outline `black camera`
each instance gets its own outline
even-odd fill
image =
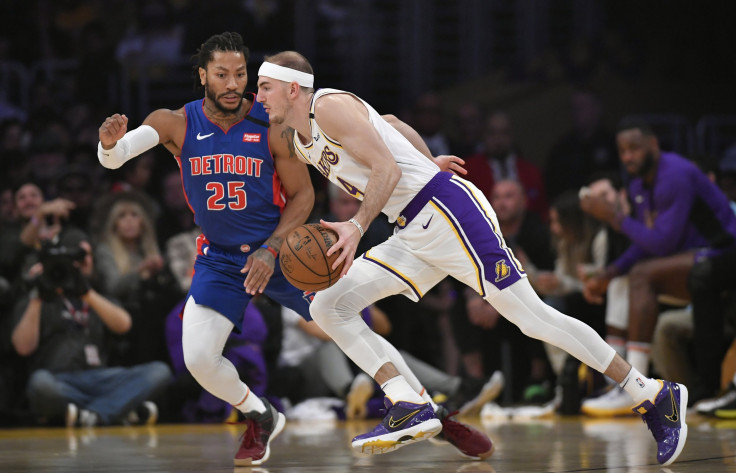
[[[73,247],[45,243],[39,253],[39,261],[43,267],[43,273],[38,277],[37,282],[42,297],[47,300],[55,295],[60,288],[65,295],[81,295],[87,292],[90,286],[75,264],[83,261],[87,252],[79,246]]]

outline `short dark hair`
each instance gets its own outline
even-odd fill
[[[17,192],[23,187],[27,185],[32,185],[38,188],[41,192],[42,196],[45,200],[46,193],[43,186],[41,182],[34,178],[25,178],[27,179],[22,179],[12,184],[11,188],[13,193],[14,199]]]
[[[637,129],[644,135],[647,136],[656,136],[652,128],[649,123],[644,120],[640,118],[634,117],[624,117],[619,123],[616,132],[617,134],[624,131]]]
[[[212,36],[206,40],[192,57],[194,62],[193,71],[193,76],[195,88],[202,86],[199,77],[199,68],[206,69],[208,64],[213,60],[213,54],[216,52],[238,52],[242,54],[246,62],[249,60],[249,49],[244,45],[242,36],[236,32],[225,32]]]

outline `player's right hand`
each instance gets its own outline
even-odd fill
[[[335,261],[332,266],[333,270],[337,269],[341,263],[345,263],[339,277],[345,276],[353,262],[355,253],[361,238],[360,232],[354,224],[350,222],[328,222],[320,219],[320,224],[338,234],[338,241],[332,245],[327,252],[328,257],[341,250],[341,252]]]
[[[589,192],[587,194],[581,190],[583,196],[580,200],[580,207],[582,211],[592,216],[598,220],[611,224],[613,223],[617,215],[617,210],[615,204],[606,200],[603,196],[594,195]]]
[[[270,279],[274,272],[277,258],[264,248],[259,248],[247,257],[245,266],[241,269],[240,273],[248,273],[244,282],[244,289],[248,294],[255,295],[258,293],[263,293]]]
[[[118,140],[122,138],[127,131],[128,117],[124,115],[115,114],[105,119],[99,130],[99,139],[104,149],[110,149],[114,147]]]

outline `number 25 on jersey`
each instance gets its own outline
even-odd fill
[[[241,210],[247,207],[247,201],[246,192],[243,188],[245,183],[241,181],[235,181],[227,182],[227,193],[226,195],[225,185],[221,182],[213,181],[207,183],[205,189],[214,193],[207,199],[207,206],[208,210],[224,210],[226,206],[233,210]],[[226,203],[221,202],[226,198]]]

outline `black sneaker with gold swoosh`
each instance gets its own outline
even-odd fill
[[[658,448],[657,461],[663,465],[668,465],[674,462],[680,454],[686,442],[688,429],[685,420],[687,411],[688,391],[684,385],[664,380],[657,380],[662,386],[653,403],[647,400],[634,407],[634,411],[640,414],[655,438]]]
[[[442,430],[442,424],[436,416],[432,407],[429,403],[416,404],[404,401],[399,401],[394,404],[387,397],[383,399],[387,410],[384,420],[370,432],[355,437],[352,441],[352,448],[359,454],[379,454],[386,453],[407,445],[434,437]]]

